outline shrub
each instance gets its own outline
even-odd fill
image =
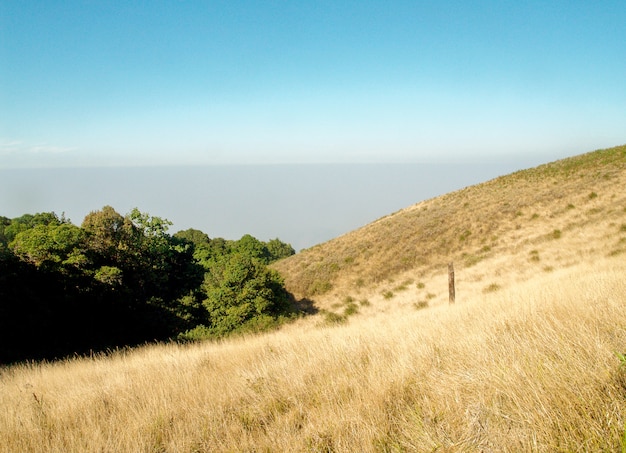
[[[332,283],[327,280],[315,280],[309,287],[307,293],[310,295],[320,295],[324,294],[328,292],[332,289]]]
[[[460,235],[459,240],[462,242],[466,240],[471,234],[471,231],[467,230],[466,230]]]
[[[501,289],[501,287],[500,285],[496,283],[492,283],[483,289],[483,293],[488,293],[497,291]]]
[[[357,305],[355,303],[351,302],[345,307],[343,313],[345,317],[350,316],[354,314],[358,313],[359,310]]]
[[[530,261],[537,262],[541,261],[540,260],[539,254],[538,250],[532,250],[530,253]]]
[[[346,322],[347,320],[346,316],[341,315],[333,312],[325,312],[324,315],[324,319],[327,324],[342,324]]]

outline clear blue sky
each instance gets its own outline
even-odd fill
[[[623,0],[485,1],[183,1],[7,0],[0,3],[0,168],[53,166],[150,165],[241,163],[406,162],[490,159],[523,154],[545,155],[547,159],[626,143],[626,4]]]

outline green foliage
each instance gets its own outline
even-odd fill
[[[0,243],[8,244],[14,240],[19,233],[30,229],[40,225],[59,225],[63,223],[69,223],[63,216],[60,218],[53,212],[48,212],[50,213],[27,214],[11,220],[5,217],[0,217]]]
[[[347,320],[347,316],[328,311],[324,311],[324,319],[325,323],[330,325],[341,324],[345,323]]]
[[[308,289],[308,295],[321,295],[326,293],[330,291],[333,287],[331,282],[327,280],[320,280],[318,279],[313,282]]]
[[[148,238],[155,237],[165,237],[168,230],[172,223],[168,220],[157,217],[150,216],[149,214],[140,212],[137,208],[134,208],[128,216],[133,225],[143,234],[143,236]]]
[[[254,258],[266,264],[270,262],[270,255],[266,245],[261,241],[248,234],[247,234],[233,244],[233,252]]]
[[[411,285],[414,281],[410,279],[403,281],[401,284],[393,288],[393,291],[400,292],[400,291],[404,291],[408,289],[409,285]]]
[[[359,308],[357,304],[353,302],[349,302],[344,308],[343,314],[346,316],[350,316],[358,313],[359,312]]]
[[[211,240],[208,235],[201,231],[196,229],[191,228],[186,230],[177,232],[174,237],[188,241],[193,243],[196,247],[209,244]]]
[[[209,316],[209,327],[215,336],[221,336],[245,327],[246,324],[258,322],[255,318],[266,316],[276,316],[286,313],[290,308],[289,297],[277,272],[266,267],[259,259],[240,253],[234,253],[224,257],[215,264],[206,275],[204,286],[206,294],[206,298],[203,303]]]
[[[59,268],[64,265],[74,265],[84,263],[86,259],[79,259],[82,253],[84,234],[81,229],[73,225],[65,223],[40,223],[31,228],[21,231],[9,245],[18,257],[35,265],[55,268]]]
[[[276,261],[281,259],[286,258],[295,254],[295,249],[289,244],[280,241],[277,237],[267,242],[266,246],[269,253],[270,258],[270,262]]]
[[[8,218],[3,216],[0,216],[0,245],[4,245],[8,244],[9,240],[7,239],[6,234],[5,232],[7,227],[11,225],[11,219]]]
[[[265,266],[270,262],[294,254],[293,248],[277,239],[265,243],[247,234],[238,241],[211,239],[200,230],[189,229],[172,236],[167,232],[172,222],[134,209],[124,217],[109,206],[88,214],[79,228],[53,213],[27,214],[15,219],[0,217],[0,344],[13,345],[0,350],[0,362],[23,359],[42,358],[174,338],[188,339],[224,336],[231,333],[256,332],[278,326],[291,317],[291,302],[279,274]],[[38,336],[23,336],[26,331],[36,331]]]
[[[177,337],[177,339],[183,341],[200,341],[209,339],[214,336],[212,330],[204,325],[200,324],[193,328],[181,333]]]
[[[101,266],[95,273],[94,278],[100,282],[112,286],[121,286],[122,282],[123,271],[117,267],[107,266]]]
[[[257,259],[265,264],[269,264],[280,259],[293,255],[295,251],[290,244],[284,243],[278,239],[273,239],[266,243],[259,240],[248,234],[247,234],[233,244],[232,251],[236,253],[240,253]]]
[[[105,206],[101,211],[93,211],[86,216],[81,226],[85,233],[87,245],[96,259],[96,261],[101,261],[120,264],[125,263],[130,264],[137,248],[137,244],[140,240],[141,232],[135,227],[130,219],[124,217],[118,213],[110,206]]]

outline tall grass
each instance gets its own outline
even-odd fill
[[[350,319],[349,323],[327,328],[306,320],[268,335],[186,346],[166,345],[90,359],[69,360],[61,363],[20,365],[3,369],[0,375],[0,452],[97,452],[188,452],[277,451],[316,452],[433,451],[620,451],[626,419],[626,371],[619,358],[626,350],[626,286],[624,279],[626,264],[617,257],[555,271],[490,293],[477,293],[452,306],[442,305],[420,310],[402,308]]]

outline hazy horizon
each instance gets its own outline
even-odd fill
[[[211,237],[238,239],[244,234],[251,234],[262,241],[277,237],[300,250],[331,239],[420,201],[541,163],[537,161],[519,159],[488,163],[437,164],[231,165],[226,166],[28,169],[0,170],[0,215],[11,218],[27,214],[54,211],[59,215],[63,214],[78,226],[86,214],[110,204],[123,216],[135,207],[154,216],[165,218],[173,222],[170,233],[189,228],[201,229]]]

